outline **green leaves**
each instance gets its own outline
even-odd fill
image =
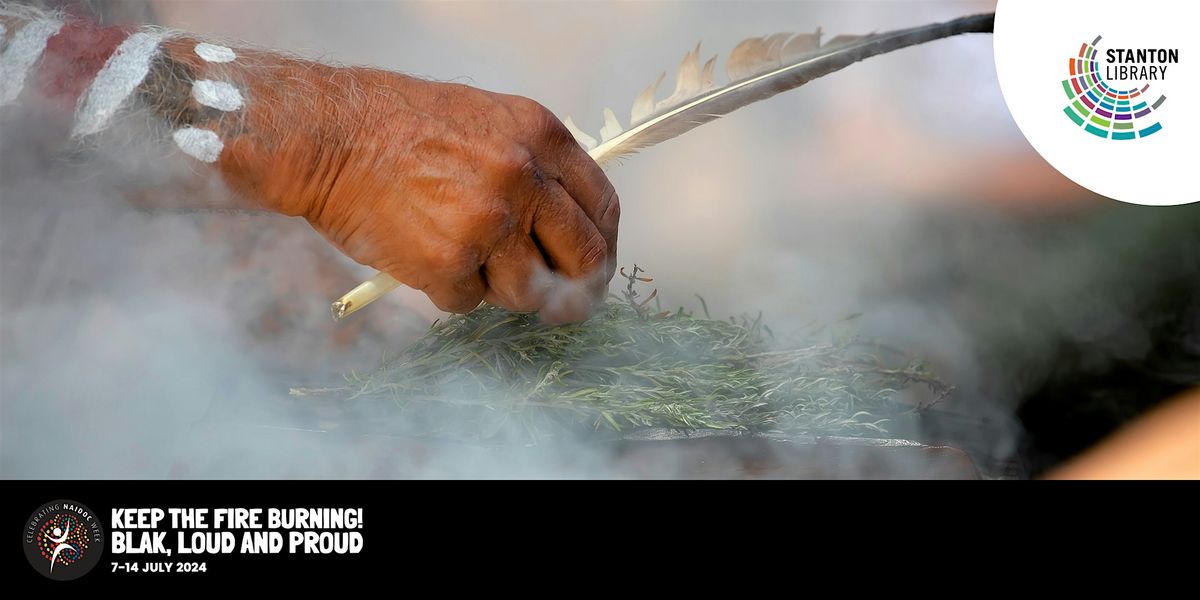
[[[902,368],[891,368],[847,334],[830,343],[809,339],[780,341],[768,334],[761,315],[728,321],[697,317],[681,310],[650,315],[644,300],[629,292],[582,325],[543,326],[534,314],[518,314],[487,306],[433,325],[427,334],[373,374],[351,376],[337,394],[361,402],[386,400],[400,423],[428,434],[468,439],[516,436],[529,441],[607,431],[619,432],[638,427],[798,432],[849,435],[885,434],[888,421],[912,409],[898,401],[899,390],[919,381],[940,392],[946,388],[915,362],[901,361]],[[636,267],[629,282],[644,279]]]

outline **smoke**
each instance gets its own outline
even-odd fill
[[[305,384],[313,371],[328,375],[378,361],[385,350],[382,340],[409,339],[425,328],[425,320],[404,309],[401,299],[389,299],[377,317],[362,319],[349,328],[335,328],[328,315],[328,299],[354,283],[365,271],[332,249],[301,220],[261,214],[182,211],[175,207],[197,205],[197,195],[229,198],[220,180],[199,169],[136,114],[128,115],[85,149],[67,143],[69,118],[40,110],[45,105],[33,99],[0,112],[0,371],[0,472],[6,477],[166,477],[189,461],[178,451],[205,423],[237,424],[224,418],[230,407],[247,406],[266,423],[292,425],[294,420],[269,399],[286,398],[288,385]],[[207,442],[236,443],[236,429],[224,439],[212,437]],[[222,473],[231,477],[248,469],[235,466]]]
[[[653,274],[665,307],[694,306],[693,293],[704,295],[714,316],[761,312],[781,335],[862,313],[849,323],[859,334],[924,358],[958,390],[937,408],[940,423],[895,436],[946,441],[1001,462],[1018,456],[1022,432],[1014,417],[1023,399],[1068,374],[1102,373],[1116,365],[1162,366],[1163,329],[1170,329],[1178,347],[1199,348],[1200,321],[1172,303],[1195,306],[1200,254],[1194,233],[1200,211],[1123,206],[1089,195],[1046,167],[1025,143],[1004,108],[991,64],[990,39],[976,35],[873,60],[707,126],[635,158],[610,173],[622,197],[621,264],[639,263]],[[335,252],[302,221],[266,215],[142,210],[180,194],[223,194],[220,182],[200,176],[171,146],[151,143],[135,121],[123,123],[90,151],[64,155],[62,121],[9,107],[0,111],[0,470],[5,478],[316,477],[510,477],[745,476],[729,458],[750,450],[706,451],[693,441],[563,442],[537,447],[412,440],[387,429],[353,429],[338,420],[340,405],[324,409],[288,396],[289,388],[328,385],[344,372],[369,370],[423,332],[436,313],[419,293],[403,290],[336,326],[328,318],[328,302],[371,273]],[[226,12],[195,2],[158,4],[162,24],[353,63],[368,63],[445,80],[468,77],[483,88],[531,96],[594,132],[603,106],[619,108],[702,38],[708,51],[725,53],[742,37],[822,25],[829,34],[882,30],[989,10],[988,2],[866,3],[644,3],[634,4],[250,3]],[[746,442],[764,463],[839,465],[824,476],[919,475],[911,456],[880,464],[859,450],[823,450],[838,456],[795,455],[783,445]],[[1196,384],[1198,368],[1188,361],[1169,363],[1175,385]]]

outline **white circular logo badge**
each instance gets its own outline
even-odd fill
[[[1136,2],[1100,0],[999,0],[995,27],[994,54],[1001,90],[1016,123],[1033,147],[1048,163],[1081,186],[1107,197],[1135,204],[1163,206],[1200,202],[1200,188],[1196,182],[1200,164],[1200,37],[1200,5],[1193,0],[1140,0]]]

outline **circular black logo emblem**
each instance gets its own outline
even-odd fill
[[[55,580],[72,580],[84,575],[100,562],[104,550],[105,536],[101,520],[90,508],[71,500],[57,500],[42,505],[30,516],[22,533],[22,541],[25,553],[33,568],[43,575]]]

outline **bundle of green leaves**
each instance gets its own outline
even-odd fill
[[[325,390],[352,402],[387,401],[408,433],[463,439],[495,438],[537,440],[567,435],[611,434],[641,427],[861,435],[884,435],[892,418],[913,412],[912,404],[899,401],[900,390],[919,382],[941,395],[948,390],[917,361],[898,360],[896,353],[843,336],[829,335],[821,343],[811,337],[787,343],[776,339],[760,319],[719,320],[680,311],[652,314],[635,289],[634,281],[647,281],[635,267],[623,300],[615,297],[597,315],[578,325],[546,326],[533,314],[514,313],[488,306],[434,324],[429,332],[369,375],[348,375],[346,387]],[[902,364],[898,368],[885,362],[885,355]]]

